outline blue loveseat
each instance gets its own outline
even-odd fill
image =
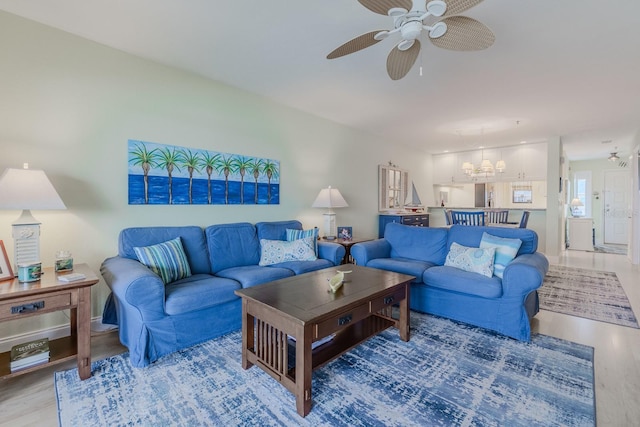
[[[130,350],[130,359],[133,366],[143,367],[165,355],[241,328],[241,299],[234,294],[235,290],[283,278],[340,264],[345,254],[345,248],[337,243],[318,242],[318,256],[316,260],[291,261],[265,266],[258,265],[262,255],[260,239],[285,240],[287,229],[302,230],[301,222],[287,221],[212,225],[204,229],[199,226],[126,228],[120,232],[118,255],[105,260],[101,267],[101,273],[112,292],[105,305],[103,321],[119,325],[120,340]],[[134,248],[150,246],[169,241],[178,237],[181,241],[192,275],[165,285],[161,278],[138,260]]]
[[[351,255],[359,265],[409,274],[416,277],[410,288],[410,309],[444,317],[486,328],[523,341],[530,340],[530,319],[539,311],[537,290],[542,284],[549,265],[545,256],[537,251],[538,238],[536,232],[529,229],[494,227],[478,227],[455,225],[450,228],[435,228],[415,227],[393,223],[386,225],[384,238],[355,244],[351,249]],[[485,232],[501,238],[518,239],[522,241],[514,259],[505,266],[502,279],[494,275],[490,277],[443,264],[454,241],[462,246],[478,248]]]

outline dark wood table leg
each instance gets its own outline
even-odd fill
[[[255,323],[254,316],[248,314],[247,306],[248,302],[244,297],[242,300],[242,367],[246,370],[253,366],[253,365],[248,359],[249,350],[254,348],[254,344],[255,334],[254,329]]]
[[[311,411],[312,401],[311,387],[312,383],[312,331],[310,327],[302,327],[298,329],[299,333],[296,345],[296,367],[295,384],[296,407],[298,414],[303,417]]]
[[[399,330],[400,338],[405,342],[409,341],[410,337],[410,324],[409,303],[410,295],[409,288],[409,284],[404,284],[405,292],[405,298],[399,304],[400,311],[399,324]]]

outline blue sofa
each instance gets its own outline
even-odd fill
[[[455,225],[449,228],[435,228],[415,227],[392,223],[385,228],[384,238],[355,244],[351,249],[351,255],[359,265],[409,274],[416,277],[410,288],[410,308],[417,311],[433,314],[489,329],[523,341],[530,341],[530,319],[539,311],[537,290],[542,284],[549,265],[545,256],[537,251],[538,235],[531,229]],[[502,279],[494,275],[490,277],[444,264],[449,250],[454,242],[467,247],[479,247],[484,232],[494,236],[520,239],[522,243],[515,257],[504,270]]]
[[[128,347],[132,366],[144,367],[162,356],[241,328],[241,300],[233,291],[306,272],[339,265],[345,254],[345,247],[336,243],[318,242],[318,259],[306,261],[291,261],[265,266],[259,266],[261,251],[260,239],[285,240],[287,229],[302,230],[300,221],[287,221],[212,225],[203,230],[199,226],[126,228],[120,232],[118,255],[105,260],[101,267],[101,273],[112,292],[105,305],[103,322],[118,323],[121,342]],[[154,245],[168,241],[180,237],[192,275],[165,285],[161,278],[138,260],[134,248]]]

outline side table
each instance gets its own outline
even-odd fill
[[[342,264],[353,264],[353,260],[350,253],[350,250],[353,245],[357,243],[374,240],[374,238],[359,238],[355,237],[349,240],[346,240],[338,237],[330,242],[339,244],[345,247],[346,252],[342,262]]]
[[[85,275],[85,279],[66,283],[56,279],[67,272],[57,274],[52,267],[43,269],[43,274],[39,281],[25,283],[19,282],[17,278],[0,283],[0,322],[20,319],[41,314],[70,309],[70,336],[49,340],[50,354],[49,362],[12,372],[10,368],[10,351],[0,353],[0,379],[11,377],[31,372],[53,364],[57,364],[76,358],[80,378],[84,380],[91,376],[91,356],[90,345],[91,331],[90,327],[91,307],[91,287],[100,281],[86,264],[74,265],[73,273],[81,273]]]

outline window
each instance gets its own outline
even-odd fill
[[[574,173],[573,198],[577,198],[582,202],[584,206],[578,206],[573,208],[573,212],[575,216],[587,217],[591,217],[591,198],[587,196],[591,195],[591,171],[580,171]]]

